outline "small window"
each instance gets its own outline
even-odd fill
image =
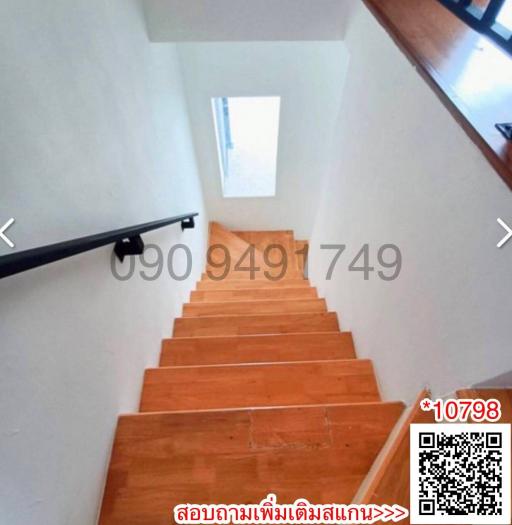
[[[486,35],[512,55],[512,0],[438,0],[472,28]]]
[[[268,197],[275,196],[280,106],[280,97],[220,97],[212,99],[212,103],[216,132],[222,187],[224,197]]]
[[[512,0],[506,0],[499,13],[496,21],[508,30],[512,32]]]

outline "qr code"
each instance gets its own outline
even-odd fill
[[[502,424],[413,424],[410,429],[411,461],[410,481],[411,485],[411,524],[422,524],[435,525],[440,524],[477,525],[510,524],[511,501],[511,438],[510,425]]]

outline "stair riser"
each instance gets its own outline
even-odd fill
[[[350,360],[279,364],[207,367],[161,368],[146,370],[140,412],[159,411],[217,409],[339,403],[372,402],[380,400],[371,362],[364,360]]]
[[[177,337],[212,336],[292,333],[313,332],[335,332],[340,330],[335,312],[322,313],[275,315],[240,316],[185,318],[175,319],[173,335]]]
[[[295,268],[288,268],[284,274],[282,269],[278,268],[263,267],[257,271],[251,272],[247,270],[235,270],[233,269],[226,273],[224,268],[208,267],[206,273],[202,274],[202,279],[215,281],[220,280],[239,280],[246,281],[255,280],[269,283],[283,281],[296,280],[302,278],[303,274]]]
[[[285,279],[277,281],[261,280],[244,280],[226,279],[218,281],[213,281],[206,278],[197,282],[197,290],[201,291],[216,290],[246,290],[268,288],[278,289],[285,288],[295,288],[300,287],[305,288],[309,288],[310,284],[308,280],[298,279]]]
[[[245,336],[202,338],[180,338],[163,340],[160,366],[178,366],[268,362],[282,362],[333,359],[348,359],[355,358],[354,346],[351,333],[317,333],[305,334],[284,334],[273,336]]]
[[[297,288],[272,288],[252,289],[213,291],[191,291],[190,302],[195,303],[222,302],[258,301],[267,300],[297,300],[314,299],[318,298],[316,288],[295,287]]]
[[[185,304],[183,308],[183,317],[193,317],[227,315],[249,315],[295,313],[318,313],[327,311],[325,300],[321,299],[315,299],[311,300],[275,301],[264,301],[216,303],[207,304],[191,303]]]
[[[245,231],[234,231],[233,233],[252,245],[261,253],[266,255],[266,259],[274,264],[280,264],[283,260],[283,254],[286,254],[287,274],[287,278],[293,274],[299,276],[303,276],[299,269],[299,264],[296,252],[293,231],[289,230],[282,231],[253,231],[249,232]],[[280,267],[276,269],[272,269],[272,275],[279,274],[282,270]],[[270,245],[274,248],[269,249]]]
[[[226,261],[226,253],[229,253],[230,270],[225,279],[252,279],[250,271],[237,270],[236,266],[245,267],[251,266],[260,269],[254,274],[259,278],[265,278],[265,271],[272,277],[282,276],[286,279],[291,278],[298,278],[302,275],[297,270],[298,265],[294,249],[293,232],[233,232],[228,230],[220,224],[213,222],[210,225],[209,245],[211,248],[208,259],[214,264],[221,265]],[[214,275],[222,275],[225,269],[207,265],[208,270]],[[273,264],[280,263],[283,259],[283,253],[286,257],[285,267],[276,268]],[[270,245],[280,247],[266,251]]]
[[[309,248],[309,244],[308,241],[295,241],[295,251],[298,255],[297,254],[297,259],[298,269],[302,276],[305,272],[305,264],[307,264]]]

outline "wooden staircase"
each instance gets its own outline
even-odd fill
[[[271,492],[276,494],[280,503],[290,503],[301,497],[315,503],[350,503],[405,407],[400,402],[382,402],[371,361],[356,359],[351,333],[340,332],[337,315],[328,311],[325,302],[303,276],[304,263],[295,252],[308,244],[294,240],[292,232],[231,232],[214,222],[210,229],[210,245],[223,244],[233,259],[238,259],[252,246],[255,261],[260,268],[251,280],[245,271],[230,270],[223,280],[215,280],[204,274],[183,310],[183,317],[175,320],[172,338],[163,341],[159,368],[146,370],[139,413],[120,416],[99,521],[103,524],[163,525],[173,523],[173,507],[180,503],[258,503]],[[289,262],[281,279],[274,281],[277,259],[269,259],[268,245],[280,245]],[[219,271],[220,255],[211,257],[207,272]]]

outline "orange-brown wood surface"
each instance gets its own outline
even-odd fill
[[[401,403],[378,403],[374,404],[321,407],[232,411],[175,414],[169,413],[126,416],[120,418],[116,435],[99,525],[166,525],[174,523],[172,509],[178,503],[258,503],[271,491],[277,495],[279,502],[290,503],[301,497],[316,503],[349,503],[393,426],[404,408]]]
[[[434,423],[433,412],[425,412],[420,409],[419,401],[430,395],[426,390],[421,393],[413,404],[406,419],[400,423],[400,427],[394,436],[384,456],[379,459],[379,464],[372,473],[372,478],[357,503],[362,504],[396,504],[409,509],[410,503],[410,485],[409,481],[410,475],[410,424],[415,423]],[[407,524],[411,523],[407,517],[399,523]]]
[[[258,503],[271,492],[277,494],[280,502],[291,502],[301,497],[317,503],[350,502],[403,409],[403,404],[381,402],[371,361],[357,359],[351,334],[340,332],[336,313],[327,313],[324,300],[319,300],[308,280],[287,277],[279,281],[228,278],[222,281],[201,280],[185,309],[186,316],[175,320],[173,337],[163,341],[160,368],[146,370],[140,406],[142,413],[121,417],[118,424],[99,523],[103,525],[156,525],[174,523],[172,509],[177,503]],[[259,250],[273,240],[281,240],[289,252],[295,244],[291,232],[259,232],[233,234],[220,225],[212,225],[210,240],[224,241],[232,255],[244,252],[250,239]]]
[[[190,302],[194,303],[199,302],[203,303],[216,302],[232,302],[251,301],[274,300],[295,300],[314,299],[318,298],[316,288],[303,286],[301,287],[272,287],[253,289],[223,290],[214,290],[204,291],[196,290],[191,292]]]
[[[229,253],[231,260],[237,261],[241,259],[250,247],[250,243],[218,223],[214,222],[210,222],[209,227],[209,236],[210,260],[215,264],[219,264],[224,263],[226,250]],[[263,255],[260,251],[256,249],[254,254],[255,264],[261,266],[264,264]],[[212,249],[213,246],[222,246],[224,249]]]
[[[222,315],[249,315],[290,313],[303,313],[326,312],[327,310],[325,299],[307,299],[305,300],[286,300],[252,301],[209,303],[188,303],[183,306],[183,317],[190,317],[213,316]]]
[[[227,279],[265,279],[269,276],[287,279],[296,279],[302,276],[298,266],[293,235],[292,231],[265,231],[243,232],[231,232],[218,223],[212,222],[210,226],[209,253],[207,272],[215,277],[223,276]],[[246,269],[254,268],[254,273]]]
[[[297,240],[295,243],[295,253],[297,254],[297,258],[298,268],[301,274],[304,275],[307,265],[309,250],[309,241]]]
[[[512,58],[488,39],[469,27],[436,0],[363,0],[395,41],[417,67],[419,72],[508,185],[512,188],[512,142],[507,140],[495,127],[496,123],[511,122],[512,94]]]
[[[140,408],[142,412],[236,408],[272,406],[303,405],[311,404],[378,401],[380,398],[371,361],[352,359],[344,360],[259,364],[200,366],[184,367],[163,367],[146,370]]]
[[[302,273],[300,269],[294,240],[293,231],[287,230],[281,231],[257,231],[243,232],[235,231],[234,233],[242,238],[247,242],[255,246],[264,256],[264,260],[269,261],[273,264],[281,265],[283,262],[283,257],[286,267],[286,272],[283,274],[288,278],[298,278],[302,277]],[[277,268],[272,275],[280,275],[282,271],[281,268]]]
[[[203,273],[202,280],[197,283],[197,290],[203,291],[214,290],[243,290],[275,288],[294,288],[301,287],[306,288],[310,287],[309,281],[304,279],[282,279],[273,281],[265,279],[256,279],[252,280],[248,279],[227,279],[215,281],[210,279],[205,275]]]
[[[340,359],[355,358],[355,352],[352,334],[348,332],[283,334],[216,337],[177,338],[163,340],[160,366],[179,366],[241,363],[306,361],[330,359]]]
[[[175,320],[173,336],[178,337],[243,335],[260,334],[292,333],[333,331],[339,331],[337,316],[334,312],[320,313],[278,314],[256,315],[244,315],[179,318]]]
[[[478,388],[474,389],[463,389],[457,391],[457,397],[460,399],[481,399],[486,400],[495,399],[501,403],[502,416],[499,422],[504,423],[512,424],[512,388],[507,389],[501,388]]]

